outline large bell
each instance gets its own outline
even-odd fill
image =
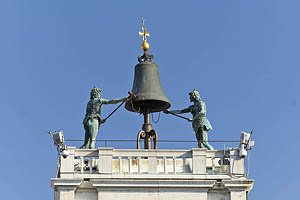
[[[158,72],[158,66],[151,62],[141,62],[135,66],[135,73],[133,86],[132,91],[136,96],[136,98],[132,100],[126,102],[125,107],[128,111],[143,113],[147,109],[149,113],[162,111],[167,109],[171,106],[169,100],[165,95],[161,86],[160,80]]]

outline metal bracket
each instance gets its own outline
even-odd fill
[[[154,56],[146,53],[139,55],[138,58],[139,63],[146,62],[154,62]]]
[[[158,136],[156,130],[153,129],[149,132],[145,132],[145,130],[143,130],[139,131],[137,138],[137,149],[140,149],[140,142],[143,138],[144,142],[144,149],[151,149],[152,143],[153,140],[154,148],[155,149],[157,149]]]

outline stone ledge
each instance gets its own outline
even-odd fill
[[[204,174],[128,174],[124,173],[126,174],[74,174],[74,178],[79,179],[89,178],[90,179],[97,179],[108,178],[115,179],[113,178],[132,179],[179,179],[177,180],[184,179],[188,179],[209,180],[216,180],[221,179],[226,180],[224,179],[231,180],[232,176],[225,174],[210,175]],[[236,179],[248,180],[247,179],[247,178],[242,175]]]
[[[51,186],[53,189],[58,186],[65,186],[63,187],[68,186],[72,187],[76,186],[75,187],[80,185],[84,179],[69,179],[55,178],[51,178]]]

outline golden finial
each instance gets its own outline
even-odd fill
[[[144,18],[142,18],[142,28],[143,32],[139,32],[139,35],[143,37],[143,42],[141,46],[144,51],[145,55],[150,47],[149,43],[147,41],[147,37],[151,37],[150,36],[149,32],[146,32],[146,29],[144,23]]]

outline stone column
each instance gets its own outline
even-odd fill
[[[207,200],[207,195],[208,197],[207,192],[208,194],[208,189],[206,189],[204,190],[203,188],[199,194],[199,198],[196,199],[203,200]]]
[[[78,186],[82,183],[82,179],[68,179],[55,178],[51,179],[51,185],[55,192],[55,195],[54,199],[57,200],[74,200],[75,198],[75,191]]]
[[[230,192],[230,200],[247,200],[247,191],[249,191],[252,189],[254,182],[254,180],[248,179],[243,179],[243,178],[239,180],[224,180],[222,181],[224,185]]]
[[[247,200],[246,197],[246,190],[236,189],[229,189],[230,193],[230,200]]]
[[[229,150],[230,158],[230,173],[239,175],[243,175],[245,173],[244,164],[244,158],[241,158],[239,155],[239,150],[237,149],[231,149]]]
[[[98,194],[98,200],[106,200],[105,195],[105,193],[103,193],[103,188],[97,188]]]
[[[99,162],[98,166],[99,170],[99,173],[112,173],[113,163],[113,159],[112,161],[113,156],[113,152],[114,148],[108,147],[101,147],[103,148],[98,148],[99,156]]]
[[[58,198],[54,200],[75,200],[75,187],[65,186],[60,186],[59,185],[58,190],[57,196]]]
[[[206,174],[206,155],[207,151],[206,149],[194,148],[192,150],[192,158],[193,174]]]
[[[76,147],[68,147],[67,149],[69,152],[70,153],[68,157],[66,158],[60,157],[61,162],[60,175],[61,178],[73,178],[74,170],[74,158]]]
[[[148,173],[151,174],[156,174],[157,172],[157,151],[155,150],[149,150],[148,165]]]

